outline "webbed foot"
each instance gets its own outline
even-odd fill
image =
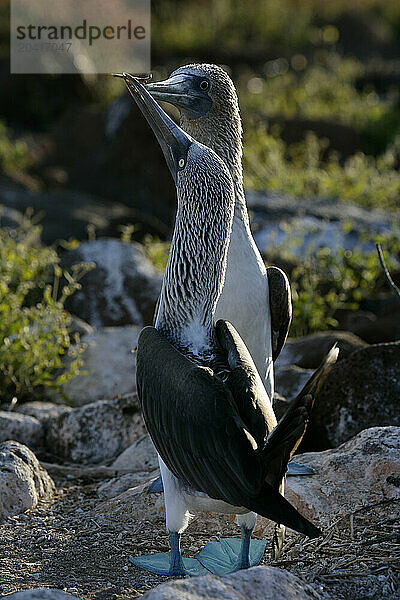
[[[298,463],[294,461],[289,461],[288,466],[286,474],[288,476],[294,476],[311,475],[315,473],[314,469],[308,466]]]
[[[243,547],[243,539],[225,538],[207,543],[203,550],[197,556],[197,560],[209,571],[215,574],[220,575],[230,573],[242,569],[258,565],[262,558],[268,541],[255,539],[249,540],[247,558],[245,555],[245,550]]]

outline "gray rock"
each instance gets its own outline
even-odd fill
[[[111,466],[116,469],[125,470],[140,471],[138,470],[148,471],[158,467],[158,456],[155,448],[149,435],[147,434],[124,450],[112,464]]]
[[[82,462],[90,464],[96,464],[112,460],[126,448],[144,434],[144,424],[139,409],[139,402],[136,395],[132,394],[113,400],[96,402],[70,411],[48,421],[47,425],[46,444],[50,452],[73,462]]]
[[[65,253],[62,258],[63,266],[70,270],[73,265],[82,262],[94,262],[97,266],[81,280],[81,289],[69,298],[67,305],[70,312],[86,321],[94,327],[128,325],[132,324],[140,326],[151,324],[153,319],[154,311],[161,287],[162,275],[152,264],[146,255],[141,245],[137,243],[129,243],[114,239],[101,239],[93,241],[84,242],[76,249]]]
[[[8,517],[35,507],[40,499],[50,499],[55,489],[54,483],[46,471],[42,469],[35,455],[25,446],[15,441],[0,443],[0,521]]]
[[[29,415],[33,417],[42,423],[46,423],[49,419],[57,417],[60,415],[73,409],[69,406],[56,404],[52,402],[46,401],[33,401],[17,406],[17,411],[22,414]]]
[[[190,600],[306,600],[317,600],[322,597],[315,592],[312,588],[297,577],[281,569],[267,566],[261,566],[219,577],[209,575],[166,582],[151,590],[142,597],[146,600]]]
[[[38,588],[34,589],[29,589],[3,596],[3,598],[9,598],[13,600],[76,600],[78,597],[67,593],[55,588]]]
[[[124,474],[124,475],[111,479],[100,484],[97,490],[98,497],[104,500],[114,498],[127,491],[140,485],[142,485],[149,481],[149,471],[143,471],[141,472]]]
[[[99,196],[75,191],[61,189],[54,192],[34,192],[26,191],[22,186],[18,186],[12,181],[5,181],[0,177],[0,201],[7,209],[7,221],[8,227],[18,225],[18,211],[24,213],[29,208],[33,208],[35,215],[39,212],[43,214],[41,222],[43,226],[42,238],[45,243],[53,243],[57,240],[73,237],[79,240],[87,240],[87,224],[93,225],[98,235],[105,234],[119,236],[121,223],[137,223],[139,215],[137,211],[115,201],[115,191],[113,202],[108,202]],[[166,235],[169,229],[163,232],[159,230],[154,233]],[[177,201],[172,197],[171,209]],[[168,168],[165,172],[168,176]]]
[[[74,334],[79,334],[80,337],[94,333],[94,328],[85,321],[71,314],[71,322],[68,328],[69,333],[73,338]]]
[[[330,199],[315,199],[297,198],[262,192],[250,192],[246,194],[248,207],[254,211],[253,225],[256,229],[254,236],[257,245],[262,253],[267,253],[273,246],[284,245],[285,251],[302,259],[307,251],[313,251],[322,247],[328,247],[334,251],[340,248],[352,250],[357,247],[361,247],[365,251],[375,251],[374,245],[372,241],[365,242],[360,235],[363,231],[378,233],[391,231],[394,223],[399,223],[399,217],[395,213],[389,214],[385,211],[373,210],[367,210],[355,205],[342,203],[338,209],[338,204]],[[342,225],[349,223],[353,224],[351,228],[344,230]]]
[[[42,425],[39,420],[32,416],[21,414],[17,412],[12,412],[0,411],[0,442],[8,440],[14,440],[22,443],[34,448],[38,448],[42,446],[44,433]]]
[[[99,400],[109,399],[119,395],[131,393],[136,390],[136,364],[135,357],[132,351],[137,345],[137,341],[141,328],[134,326],[110,327],[101,329],[92,334],[83,336],[82,341],[86,346],[83,356],[85,375],[79,375],[67,383],[63,389],[70,403],[74,406],[81,406]]]
[[[313,370],[305,369],[295,366],[284,366],[275,369],[275,385],[277,392],[285,398],[289,402],[294,399],[301,390],[312,374]]]
[[[288,477],[285,486],[285,496],[305,517],[323,525],[331,523],[336,516],[348,514],[364,506],[395,498],[400,498],[400,487],[395,483],[400,473],[400,427],[375,427],[363,431],[355,437],[338,448],[319,452],[314,452],[296,456],[296,461],[309,466],[315,470],[315,475],[308,477]]]
[[[24,220],[24,215],[20,212],[12,208],[7,207],[3,205],[0,205],[0,227],[6,227],[10,229],[15,229],[19,227],[23,224]]]
[[[328,331],[297,338],[288,338],[275,364],[276,368],[280,368],[289,365],[295,365],[304,369],[316,369],[336,342],[339,349],[338,361],[348,357],[352,352],[368,346],[368,344],[355,335],[346,331]]]
[[[308,448],[321,450],[331,447],[335,447],[351,438],[362,430],[376,426],[400,425],[399,399],[400,395],[400,342],[395,343],[372,345],[357,351],[335,365],[322,386],[314,406],[311,420],[304,441]]]

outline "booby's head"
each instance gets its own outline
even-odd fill
[[[227,72],[217,65],[209,64],[190,64],[181,67],[174,71],[169,78],[163,81],[147,84],[146,88],[157,101],[163,101],[175,105],[180,111],[180,124],[183,129],[198,141],[211,148],[225,161],[231,173],[235,183],[241,185],[242,171],[241,163],[242,153],[242,129],[237,94],[233,83]]]
[[[236,91],[232,81],[227,73],[221,67],[211,64],[191,64],[177,68],[167,80],[148,84],[147,89],[156,100],[168,102],[176,106],[184,117],[190,120],[195,120],[210,114],[218,114],[225,105],[233,111],[238,110],[238,104]]]
[[[210,148],[198,142],[180,128],[162,109],[138,80],[132,76],[124,73],[123,77],[129,91],[155,134],[162,149],[177,188],[178,208],[170,254],[163,285],[157,324],[165,330],[180,331],[180,341],[197,352],[193,338],[199,340],[199,347],[212,337],[214,312],[224,281],[228,246],[232,224],[235,198],[232,178],[223,160]]]
[[[180,187],[188,182],[188,176],[195,180],[203,180],[204,190],[212,184],[222,178],[225,184],[225,189],[231,189],[231,179],[228,171],[223,162],[215,152],[197,141],[179,127],[161,108],[138,79],[124,72],[123,77],[129,91],[154,132],[164,154],[166,161],[179,192]]]

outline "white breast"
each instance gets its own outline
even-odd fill
[[[252,237],[241,219],[234,217],[228,256],[226,276],[222,293],[218,301],[215,318],[228,320],[234,325],[248,348],[266,388],[269,398],[273,398],[273,370],[271,336],[271,319],[270,314],[268,280],[265,267]]]

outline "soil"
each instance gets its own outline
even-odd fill
[[[4,595],[24,589],[42,587],[55,587],[76,595],[85,600],[125,600],[139,597],[166,579],[140,570],[129,563],[129,556],[151,552],[168,552],[168,539],[165,529],[161,495],[141,495],[140,500],[143,511],[138,515],[137,504],[132,503],[128,494],[123,502],[104,501],[97,495],[98,481],[57,478],[57,495],[50,501],[41,503],[34,509],[8,519],[0,525],[0,594]],[[400,599],[400,500],[390,500],[361,509],[342,517],[325,530],[325,536],[311,541],[301,535],[288,531],[283,552],[279,560],[272,561],[266,552],[262,563],[286,569],[310,584],[323,596],[340,600]],[[230,518],[202,513],[195,517],[183,537],[183,544],[188,555],[193,555],[217,535],[238,537],[238,528]],[[256,537],[271,537],[271,528],[262,519],[256,529]],[[147,514],[147,506],[154,512]]]

